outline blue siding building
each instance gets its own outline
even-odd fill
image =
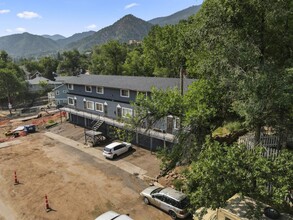
[[[109,126],[123,128],[124,124],[121,119],[131,117],[134,115],[134,110],[131,103],[134,102],[138,93],[144,93],[150,96],[152,87],[164,90],[168,88],[179,88],[180,82],[179,78],[140,77],[128,76],[96,75],[80,75],[72,77],[66,79],[66,84],[68,89],[67,98],[68,104],[64,109],[68,114],[70,122],[89,128],[98,122],[102,122],[104,124],[99,128],[106,136],[109,132]],[[157,123],[153,129],[147,131],[145,128],[137,128],[133,142],[150,149],[155,150],[156,148],[171,145],[174,141],[174,134],[178,125],[175,118],[173,116],[169,116],[160,123]],[[188,86],[196,80],[192,79],[183,79],[184,91],[186,91]]]

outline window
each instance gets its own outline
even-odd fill
[[[92,92],[92,87],[91,86],[87,86],[86,84],[85,89],[85,91],[88,92]]]
[[[74,99],[70,97],[68,97],[68,104],[70,105],[74,105]]]
[[[120,96],[123,97],[129,97],[129,90],[125,90],[121,89],[120,92]]]
[[[59,95],[59,91],[57,89],[56,91],[56,95]]]
[[[95,104],[96,108],[96,111],[103,112],[104,111],[103,108],[103,104],[101,103],[96,102]]]
[[[86,101],[86,108],[92,110],[94,110],[94,102],[92,101]]]
[[[164,201],[164,196],[159,194],[158,194],[154,196],[155,198],[161,201]]]
[[[174,127],[175,129],[179,129],[180,127],[180,119],[177,117],[175,117],[174,123]]]
[[[73,84],[68,84],[68,90],[73,90],[74,89]]]
[[[100,86],[97,86],[96,89],[96,93],[100,94],[104,94],[104,88]]]
[[[122,117],[131,117],[132,115],[132,109],[126,108],[122,108]]]

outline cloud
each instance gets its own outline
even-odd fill
[[[34,12],[24,11],[22,12],[17,14],[18,17],[21,18],[28,19],[37,18],[41,18],[41,16]]]
[[[5,10],[0,10],[0,14],[10,13],[9,12],[11,11],[7,9],[3,9]]]
[[[132,3],[127,5],[123,8],[125,9],[126,9],[126,10],[131,8],[134,7],[138,6],[140,4],[134,3]]]
[[[21,33],[26,31],[26,29],[21,27],[15,29],[17,33],[18,32]]]
[[[97,29],[97,26],[94,24],[90,24],[92,25],[89,25],[85,28],[89,30],[93,30]]]
[[[10,33],[14,31],[11,29],[6,29],[6,32]]]

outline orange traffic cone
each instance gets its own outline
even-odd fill
[[[46,212],[52,211],[51,210],[51,209],[48,202],[48,198],[46,194],[45,197],[45,206]]]
[[[18,182],[16,171],[14,171],[14,185],[18,185],[19,184],[19,180]]]

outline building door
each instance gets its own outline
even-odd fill
[[[104,113],[106,117],[108,113],[108,111],[107,104],[106,106],[104,103]]]
[[[173,116],[167,116],[167,131],[165,132],[172,134],[173,132]]]
[[[117,117],[120,118],[121,118],[122,114],[121,115],[121,107],[119,108],[118,106],[117,109]]]

